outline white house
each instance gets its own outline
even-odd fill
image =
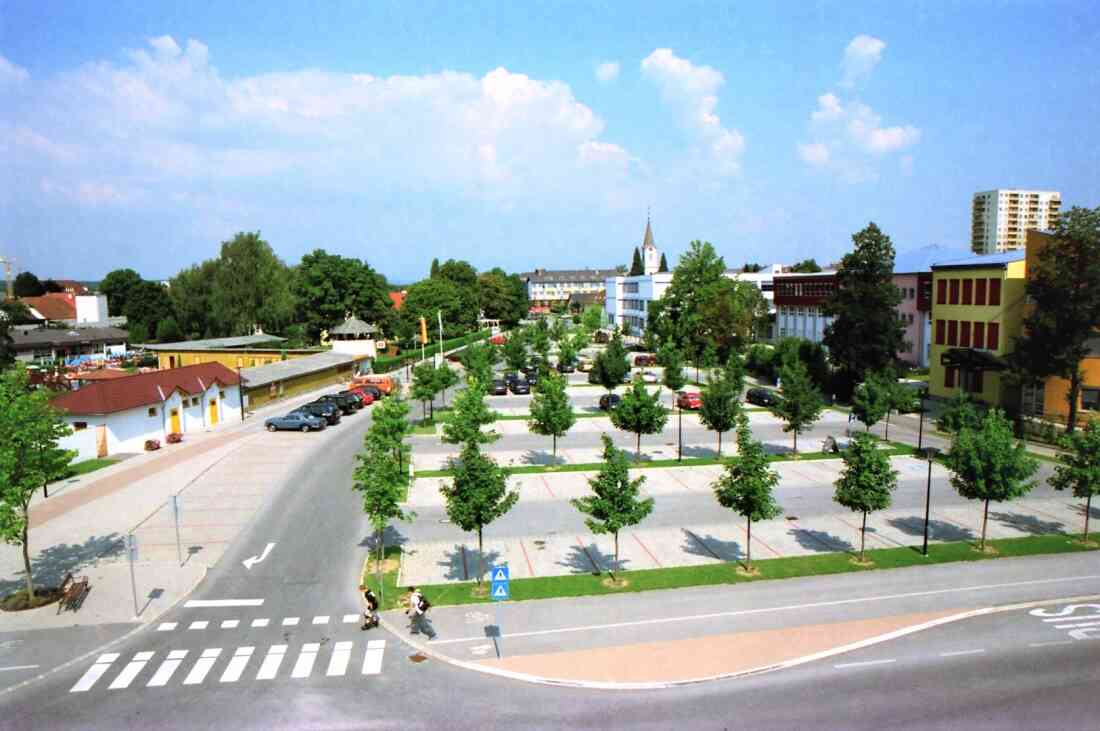
[[[52,404],[62,412],[64,420],[74,429],[74,435],[62,441],[61,447],[78,450],[81,459],[126,452],[142,452],[146,440],[156,439],[164,444],[169,433],[187,434],[209,430],[218,424],[241,421],[241,397],[237,373],[219,363],[212,362],[166,370],[161,370],[93,383],[73,392],[66,393],[53,399]]]
[[[378,329],[375,325],[368,324],[357,318],[349,316],[342,324],[333,328],[328,334],[332,347],[332,352],[345,353],[360,356],[365,356],[371,359],[375,359],[377,352],[377,343],[375,339]]]
[[[642,335],[647,325],[649,303],[661,298],[671,283],[673,275],[671,272],[659,272],[661,255],[654,243],[650,222],[647,221],[641,252],[643,261],[643,274],[632,276],[619,275],[607,277],[605,281],[605,298],[604,307],[611,324],[621,328],[628,327],[633,335]]]

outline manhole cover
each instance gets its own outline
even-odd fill
[[[425,661],[429,658],[421,653],[417,653],[409,656],[409,660],[414,663],[418,664]]]

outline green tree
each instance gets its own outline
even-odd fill
[[[948,403],[939,420],[940,429],[951,434],[957,434],[966,429],[977,430],[981,428],[982,416],[978,406],[966,392],[960,390]]]
[[[1096,338],[1096,328],[1100,320],[1100,206],[1092,210],[1074,207],[1059,217],[1052,237],[1040,251],[1033,271],[1029,263],[1027,290],[1028,298],[1034,305],[1025,320],[1024,335],[1016,340],[1014,358],[1027,364],[1031,376],[1036,380],[1054,376],[1068,380],[1066,432],[1071,433],[1075,430],[1083,376],[1081,363],[1090,353],[1090,341]]]
[[[0,371],[10,367],[15,361],[14,341],[9,333],[15,325],[29,321],[31,316],[28,308],[21,301],[14,300],[0,301]]]
[[[722,434],[737,425],[740,409],[739,400],[742,388],[735,371],[722,369],[716,378],[710,378],[702,393],[699,414],[700,420],[708,429],[716,432],[718,439],[718,458],[722,456]]]
[[[382,567],[384,558],[385,530],[393,520],[407,521],[415,518],[415,513],[402,509],[409,474],[401,469],[399,461],[395,459],[392,451],[384,441],[374,444],[368,434],[366,450],[357,456],[358,465],[353,474],[353,489],[360,493],[364,511],[376,535],[377,554],[376,573],[378,585],[382,587]]]
[[[820,343],[815,343],[805,338],[791,337],[784,337],[775,346],[770,365],[770,372],[763,374],[775,383],[779,370],[783,365],[800,359],[806,367],[813,383],[822,393],[829,392],[832,378],[827,353]]]
[[[481,308],[486,318],[499,320],[507,327],[514,326],[527,315],[529,307],[525,283],[516,275],[509,275],[498,267],[478,275],[478,284]]]
[[[821,267],[814,258],[809,258],[796,263],[790,267],[790,271],[798,273],[817,273],[822,271]]]
[[[1083,542],[1087,544],[1089,540],[1089,520],[1091,509],[1091,498],[1100,493],[1100,422],[1091,419],[1082,431],[1067,435],[1062,441],[1063,452],[1058,455],[1059,464],[1055,469],[1055,473],[1050,483],[1057,490],[1071,490],[1075,498],[1085,499]]]
[[[1003,502],[1023,496],[1036,486],[1036,482],[1033,478],[1038,469],[1038,461],[1026,452],[1024,445],[1015,441],[1010,424],[999,410],[993,409],[984,416],[979,429],[963,428],[955,437],[946,458],[947,464],[952,473],[951,482],[960,495],[968,499],[984,501],[980,550],[985,550],[989,502]]]
[[[138,273],[132,269],[125,268],[110,271],[99,284],[99,292],[107,296],[109,313],[114,316],[126,315],[130,292],[143,281]]]
[[[884,438],[889,441],[889,432],[891,412],[896,410],[899,414],[919,410],[919,400],[916,394],[898,380],[895,374],[891,371],[886,374],[886,382],[888,386],[888,408],[886,415]]]
[[[52,279],[48,279],[41,283],[46,293],[59,293],[64,292],[64,288],[56,281]]]
[[[736,282],[725,277],[710,285],[699,294],[698,310],[701,328],[697,333],[707,345],[713,345],[720,360],[725,360],[730,353],[743,347],[765,327],[769,317],[768,304],[756,286],[748,282]]]
[[[472,314],[472,319],[476,322],[480,308],[481,297],[477,272],[469,263],[465,261],[450,259],[440,265],[437,279],[451,282],[456,288],[464,310]]]
[[[215,276],[218,266],[217,259],[211,259],[184,269],[171,278],[168,292],[184,339],[201,338],[215,334],[217,325],[211,322],[211,301]]]
[[[564,376],[550,374],[545,381],[539,381],[538,391],[532,399],[530,406],[530,419],[527,426],[533,433],[552,437],[552,455],[556,458],[556,440],[566,435],[576,422],[576,416],[571,402],[566,392],[566,384]]]
[[[459,289],[454,283],[440,277],[420,281],[409,287],[397,319],[397,327],[399,336],[406,340],[414,338],[419,331],[419,318],[424,317],[428,323],[429,342],[434,342],[437,337],[437,329],[435,325],[438,313],[442,313],[444,338],[452,338],[462,336],[476,329],[477,311],[467,309]]]
[[[702,352],[707,342],[705,335],[707,325],[700,310],[703,299],[714,291],[713,286],[725,279],[726,264],[709,242],[692,241],[687,252],[683,254],[673,272],[673,278],[658,307],[650,309],[660,319],[668,318],[663,326],[681,350],[694,356]]]
[[[372,411],[372,420],[370,429],[366,438],[366,443],[390,451],[397,463],[399,469],[404,469],[403,456],[406,449],[404,441],[414,430],[408,419],[410,409],[407,401],[401,398],[399,394],[393,394],[379,403]]]
[[[850,446],[843,454],[844,468],[835,485],[834,501],[853,511],[862,513],[861,540],[859,560],[864,561],[867,513],[889,508],[892,498],[891,494],[897,485],[897,472],[891,469],[889,458],[877,446],[876,440],[868,433],[857,433],[853,438]]]
[[[560,345],[565,338],[567,334],[563,318],[559,317],[554,319],[554,323],[550,326],[549,333],[550,339],[555,343]]]
[[[779,475],[771,468],[762,443],[753,438],[747,415],[739,413],[737,423],[738,454],[727,462],[725,474],[711,484],[717,500],[722,507],[735,511],[747,520],[746,559],[745,568],[751,572],[751,529],[753,522],[773,519],[782,513],[774,498],[773,490],[779,482]]]
[[[458,394],[450,417],[444,425],[442,439],[445,443],[477,446],[493,442],[500,437],[495,431],[484,431],[482,427],[493,424],[497,415],[486,406],[485,398],[486,392],[484,386],[479,381],[474,381]]]
[[[683,369],[683,358],[679,350],[673,344],[669,343],[661,347],[657,354],[658,362],[664,368],[662,382],[664,386],[674,392],[678,391],[686,385],[687,379]]]
[[[621,338],[616,332],[603,352],[598,355],[593,364],[592,373],[592,379],[610,392],[623,383],[624,376],[631,370]]]
[[[177,342],[184,339],[184,335],[174,317],[171,316],[159,322],[156,328],[156,339],[160,342]]]
[[[602,434],[604,464],[596,476],[588,480],[593,495],[569,500],[571,504],[586,516],[585,525],[595,534],[611,534],[614,539],[614,563],[616,571],[620,570],[619,553],[619,532],[624,528],[638,524],[653,511],[654,498],[640,498],[640,488],[645,481],[644,476],[630,480],[628,460],[622,451],[614,447],[610,438]]]
[[[644,274],[644,266],[639,248],[635,247],[634,249],[632,261],[628,276],[638,276]]]
[[[589,305],[584,311],[582,315],[582,326],[591,333],[593,333],[601,328],[603,320],[603,309],[597,305]]]
[[[431,419],[434,420],[434,398],[437,392],[436,373],[434,365],[429,361],[425,361],[414,367],[412,371],[411,398],[421,402],[424,410],[423,419],[428,420],[428,406],[431,405]]]
[[[784,431],[793,433],[793,452],[797,454],[797,439],[799,434],[807,430],[820,416],[824,408],[823,399],[810,380],[805,367],[800,361],[783,367],[781,371],[781,400],[775,411],[785,422]]]
[[[441,486],[440,491],[445,498],[447,517],[464,531],[477,531],[479,565],[477,581],[480,585],[484,571],[483,528],[508,512],[518,501],[519,493],[507,490],[509,473],[489,457],[482,455],[476,443],[466,443],[455,467],[452,483]]]
[[[762,271],[763,267],[760,263],[752,263],[746,262],[743,266],[741,271],[744,273],[758,273]]]
[[[851,411],[860,422],[864,424],[867,431],[886,416],[891,404],[890,384],[884,374],[868,372],[866,378],[863,383],[856,387],[853,394]]]
[[[499,354],[496,348],[490,344],[484,343],[470,343],[462,352],[460,359],[467,373],[467,381],[472,380],[480,384],[483,389],[487,389],[492,380],[493,368],[499,359]]]
[[[668,418],[668,413],[659,398],[659,391],[655,390],[652,394],[648,392],[641,381],[635,381],[624,394],[620,403],[610,413],[611,422],[616,428],[636,434],[636,460],[641,459],[640,438],[642,434],[658,434],[663,430]]]
[[[825,314],[835,319],[825,330],[824,344],[837,368],[837,390],[842,398],[847,399],[865,371],[881,371],[891,366],[903,343],[903,329],[896,314],[896,308],[901,300],[900,290],[893,284],[894,248],[889,238],[873,222],[853,236],[854,250],[845,255],[836,276],[836,291],[823,307]]]
[[[25,297],[36,297],[44,295],[47,291],[46,288],[36,275],[29,271],[19,272],[14,279],[13,284],[13,295],[18,298]]]
[[[76,452],[58,449],[58,441],[72,432],[49,403],[49,393],[44,390],[28,391],[28,378],[24,367],[18,366],[0,374],[0,536],[5,542],[22,547],[28,603],[32,605],[35,597],[29,546],[29,507],[34,493],[51,482],[64,477]]]
[[[322,249],[317,249],[302,257],[300,264],[293,269],[292,290],[298,305],[297,320],[305,325],[310,339],[315,342],[323,330],[330,330],[343,322],[348,314],[378,326],[384,330],[392,324],[393,310],[385,277],[377,273],[366,263],[358,259],[331,254]]]
[[[567,337],[563,339],[559,346],[558,355],[558,363],[564,367],[570,367],[575,366],[578,358],[578,351],[572,339]]]
[[[269,243],[260,237],[259,232],[241,233],[222,243],[211,292],[211,323],[215,334],[223,336],[251,334],[257,325],[268,332],[279,332],[292,321],[295,311],[295,300],[291,290],[289,269],[275,254]]]
[[[439,276],[440,264],[438,258],[433,258],[430,269],[430,278],[436,278]]]
[[[126,304],[124,314],[127,318],[128,323],[143,323],[150,334],[155,333],[160,324],[169,319],[176,320],[172,301],[165,287],[158,282],[148,281],[143,281],[130,290]],[[178,334],[179,329],[177,324],[175,329]]]
[[[505,363],[509,370],[518,371],[527,365],[528,359],[526,340],[524,331],[520,330],[514,330],[509,336],[502,347],[502,355]]]
[[[150,335],[147,327],[144,322],[127,323],[127,329],[128,333],[127,340],[132,345],[145,343],[150,340]]]
[[[438,389],[438,393],[442,394],[442,400],[444,407],[446,404],[446,390],[458,384],[459,380],[458,374],[444,361],[435,371],[436,385]]]
[[[666,273],[669,271],[666,257],[664,253],[662,253],[660,259],[658,271],[660,273]]]
[[[530,340],[532,348],[537,355],[544,360],[548,357],[551,348],[550,329],[545,325],[546,320],[542,318],[537,326],[530,331]]]

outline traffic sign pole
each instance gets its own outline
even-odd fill
[[[490,596],[494,604],[494,619],[496,630],[495,642],[498,660],[502,658],[502,632],[499,615],[499,608],[500,602],[510,599],[509,574],[509,568],[505,565],[492,568],[490,574],[491,579]]]

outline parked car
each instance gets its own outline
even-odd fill
[[[530,383],[525,379],[515,379],[509,386],[512,394],[517,395],[525,395],[530,394]]]
[[[280,417],[269,417],[264,423],[267,430],[273,432],[280,430],[291,430],[307,432],[315,430],[323,430],[325,426],[325,419],[299,412],[292,412]]]
[[[348,390],[354,390],[371,396],[374,402],[377,402],[382,400],[384,394],[378,387],[373,385],[364,384],[362,385],[354,385]]]
[[[340,408],[330,402],[312,402],[299,407],[290,413],[302,412],[317,417],[325,419],[330,426],[339,423],[342,417]]]
[[[519,374],[514,372],[510,372],[505,374],[504,379],[507,386],[511,388],[514,383],[520,379]]]
[[[659,383],[660,379],[658,375],[654,372],[650,371],[644,371],[641,375],[643,382],[653,384]]]
[[[605,411],[609,411],[617,407],[621,402],[621,397],[616,394],[604,394],[599,401],[599,408]]]
[[[318,398],[317,401],[329,402],[339,407],[345,415],[353,413],[361,407],[358,401],[352,397],[341,394],[327,394]]]
[[[539,379],[538,375],[537,370],[527,374],[526,379],[528,383],[529,387],[537,387]]]
[[[350,389],[346,391],[340,392],[343,395],[348,395],[358,400],[360,404],[360,408],[371,405],[374,401],[374,397],[371,395],[357,389]]]
[[[578,364],[577,369],[582,372],[590,372],[593,367],[593,362],[588,359],[581,359]]]
[[[358,376],[353,379],[353,385],[370,385],[379,389],[384,395],[388,395],[392,393],[396,390],[397,386],[396,382],[391,376],[379,374],[370,374],[366,375]]]
[[[557,370],[561,373],[571,373],[575,372],[575,368],[573,365],[559,362],[557,366]]]
[[[491,395],[507,395],[508,391],[507,385],[504,380],[497,379],[492,382],[490,390]]]
[[[701,393],[692,391],[679,391],[677,394],[677,406],[682,409],[687,409],[692,410],[701,408]]]
[[[640,367],[657,366],[657,360],[655,355],[641,354],[635,357],[634,361],[634,365]]]
[[[524,365],[520,370],[525,376],[529,377],[533,374],[537,373],[537,367],[529,364],[530,365]]]
[[[752,388],[746,393],[746,402],[760,406],[771,407],[779,405],[779,397],[772,391],[762,388]]]

